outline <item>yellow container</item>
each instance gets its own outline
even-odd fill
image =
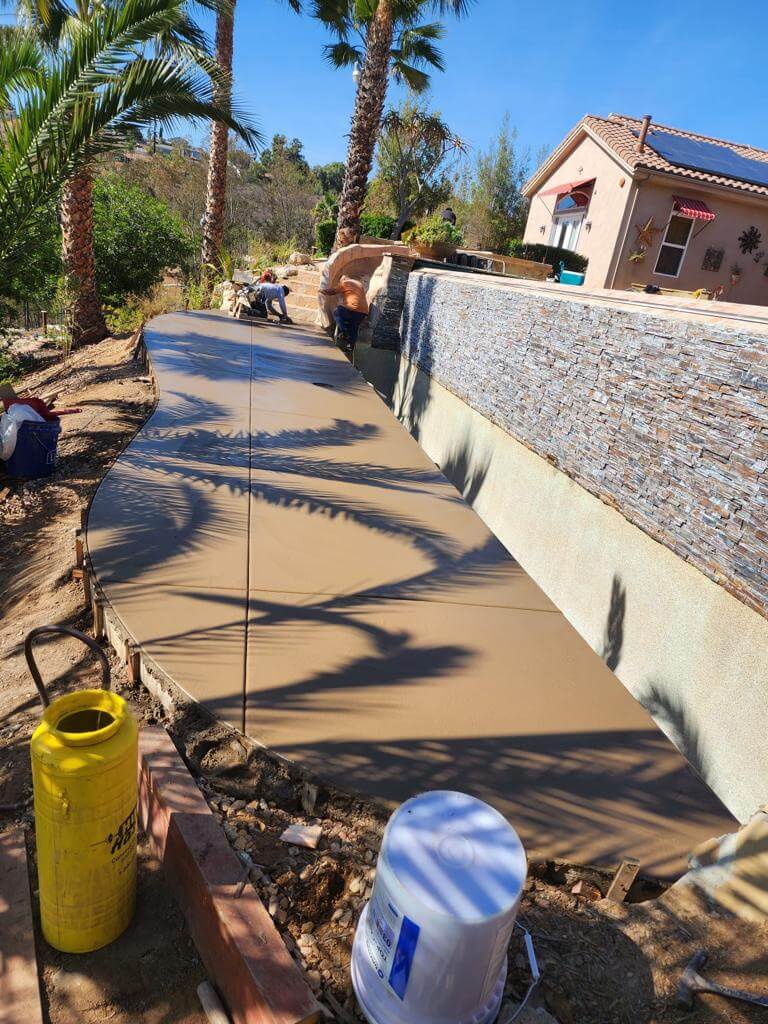
[[[31,742],[40,902],[43,935],[52,946],[64,952],[81,953],[97,949],[115,940],[130,923],[135,910],[136,873],[137,757],[138,732],[136,723],[123,699],[105,689],[76,691],[49,704]]]

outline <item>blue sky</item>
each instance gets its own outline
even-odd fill
[[[474,147],[486,147],[508,110],[523,146],[552,148],[584,113],[651,113],[655,120],[768,149],[768,120],[764,115],[765,55],[764,6],[752,0],[724,7],[721,3],[671,0],[622,5],[606,0],[588,0],[578,5],[560,0],[532,4],[503,0],[479,0],[471,16],[460,22],[449,20],[444,42],[447,72],[434,75],[431,101],[452,127]],[[310,163],[344,159],[354,87],[349,72],[335,72],[322,61],[321,49],[327,38],[323,28],[310,18],[294,16],[280,0],[238,0],[236,30],[236,85],[238,94],[256,114],[267,139],[277,132],[303,139]]]

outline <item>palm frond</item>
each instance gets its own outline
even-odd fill
[[[398,83],[404,82],[412,92],[418,94],[424,92],[429,88],[430,80],[429,75],[399,58],[393,55],[392,64],[392,75]]]
[[[361,49],[345,41],[340,41],[334,44],[329,44],[324,47],[324,58],[330,65],[336,68],[340,68],[352,66],[356,63],[362,62],[363,58],[363,53]]]
[[[33,36],[16,27],[3,27],[0,31],[0,108],[10,106],[12,93],[18,90],[31,89],[40,84],[44,76],[44,59],[42,50]]]
[[[126,143],[131,131],[152,121],[168,124],[179,118],[214,119],[226,124],[252,146],[261,138],[252,122],[236,107],[221,108],[215,101],[216,83],[230,80],[206,52],[185,42],[182,55],[169,54],[150,59],[136,55],[161,34],[177,30],[186,16],[185,0],[121,0],[120,4],[106,4],[78,26],[77,31],[67,32],[65,45],[49,57],[45,81],[28,89],[19,105],[18,116],[5,126],[0,142],[0,264],[7,264],[21,251],[24,232],[80,164]]]

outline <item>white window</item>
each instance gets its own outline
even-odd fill
[[[584,213],[565,215],[554,215],[549,245],[575,251],[581,227],[584,217]]]
[[[668,223],[663,241],[660,247],[655,268],[655,274],[663,276],[678,278],[690,238],[693,225],[693,219],[675,214],[672,214]]]
[[[581,228],[592,193],[593,182],[589,182],[584,186],[559,195],[553,213],[553,219],[549,242],[550,245],[575,251],[577,246]]]

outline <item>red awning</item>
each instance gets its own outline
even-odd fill
[[[539,193],[539,196],[556,195],[568,194],[580,186],[594,182],[595,178],[588,178],[564,183],[560,185],[547,189]]]
[[[673,205],[674,211],[682,215],[694,219],[700,219],[704,221],[710,221],[714,220],[716,216],[703,201],[695,199],[678,196],[673,196]]]

